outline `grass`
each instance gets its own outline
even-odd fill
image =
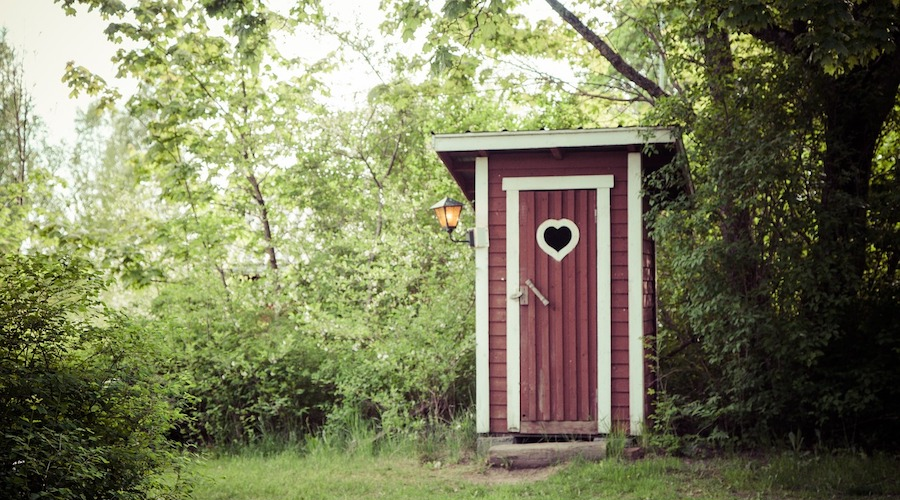
[[[734,455],[700,460],[653,456],[632,463],[621,459],[622,452],[608,454],[608,459],[599,463],[578,462],[548,469],[517,471],[487,468],[484,459],[475,455],[476,436],[472,415],[462,415],[451,423],[424,427],[408,434],[383,435],[361,419],[353,416],[338,424],[331,424],[319,434],[289,445],[268,442],[259,446],[205,456],[194,464],[194,500],[212,500],[421,499],[518,499],[523,498],[564,499],[581,498],[625,500],[728,499],[856,500],[861,498],[900,500],[900,458],[881,455],[869,457],[848,453],[803,454],[796,451],[749,456]],[[624,446],[625,436],[613,435],[613,451]]]
[[[900,460],[888,457],[868,458],[850,455],[802,456],[794,453],[752,458],[738,456],[701,460],[686,460],[668,457],[651,457],[634,463],[615,459],[597,463],[576,463],[546,471],[511,471],[486,469],[475,457],[448,464],[438,460],[424,461],[414,448],[395,443],[377,450],[368,447],[340,450],[325,446],[308,450],[287,450],[272,454],[248,452],[207,458],[197,463],[194,498],[198,500],[329,499],[372,498],[411,499],[477,498],[498,499],[540,498],[655,499],[819,499],[900,499]]]
[[[761,491],[775,491],[787,498],[889,498],[900,499],[900,459],[883,455],[871,457],[847,454],[808,454],[785,453],[766,458],[739,462],[732,459],[730,466],[721,472],[725,480],[734,485],[745,484]]]
[[[449,483],[437,481],[420,467],[415,459],[386,456],[375,457],[349,456],[316,457],[312,456],[300,457],[290,451],[273,456],[240,456],[222,457],[204,462],[199,468],[200,479],[195,486],[194,499],[285,499],[414,498],[431,497],[449,487]]]

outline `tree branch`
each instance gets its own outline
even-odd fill
[[[545,0],[556,13],[565,21],[576,30],[579,35],[599,51],[601,55],[611,63],[614,69],[650,95],[653,100],[669,95],[659,85],[642,74],[627,62],[597,34],[589,28],[576,16],[557,0]]]

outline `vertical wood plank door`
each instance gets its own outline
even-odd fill
[[[521,432],[531,434],[592,434],[597,430],[597,247],[596,221],[597,191],[591,189],[519,191],[519,280],[528,301],[520,301],[520,388]]]

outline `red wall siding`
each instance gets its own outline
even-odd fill
[[[614,425],[628,425],[628,326],[627,239],[627,151],[610,153],[569,153],[561,160],[554,159],[549,153],[513,154],[498,154],[490,157],[488,170],[489,232],[490,237],[489,258],[489,290],[490,298],[489,343],[491,350],[489,370],[490,380],[490,428],[492,433],[506,433],[506,303],[506,194],[502,189],[502,178],[507,177],[523,177],[561,175],[614,175],[615,185],[611,192],[612,272],[612,398]]]

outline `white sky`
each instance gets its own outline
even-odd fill
[[[6,41],[15,48],[22,61],[27,88],[32,96],[36,111],[46,124],[51,141],[63,139],[71,144],[74,139],[74,123],[77,110],[88,105],[90,98],[83,96],[75,100],[69,99],[69,88],[61,81],[68,60],[89,69],[109,82],[115,81],[116,70],[110,60],[115,51],[115,45],[107,41],[103,31],[108,23],[103,21],[97,12],[81,11],[77,17],[66,16],[61,6],[50,0],[0,0],[0,24],[7,30]]]
[[[126,96],[134,88],[133,84],[116,78],[116,66],[110,61],[118,47],[107,40],[104,30],[108,24],[96,11],[91,12],[79,5],[77,16],[66,16],[61,6],[50,0],[0,0],[0,27],[6,28],[6,42],[14,47],[22,61],[27,88],[32,96],[36,111],[46,125],[51,142],[63,140],[72,145],[75,139],[75,121],[78,110],[87,108],[93,97],[83,95],[75,99],[69,97],[70,90],[62,80],[68,60],[85,67],[119,89]],[[377,29],[378,18],[377,13],[378,0],[349,2],[340,6],[353,12],[347,18],[359,17],[368,29]],[[297,45],[322,54],[308,54],[307,57],[322,57],[327,49],[319,43],[308,41]],[[359,81],[359,70],[334,84],[346,87],[349,83],[366,84]],[[286,11],[294,0],[274,0],[277,9]]]
[[[46,124],[51,142],[63,140],[71,145],[75,139],[75,120],[78,110],[86,108],[92,98],[88,96],[70,99],[68,87],[61,80],[68,60],[85,67],[122,91],[125,96],[134,86],[115,78],[116,69],[111,60],[117,46],[107,40],[103,32],[109,22],[102,20],[98,12],[89,12],[80,5],[76,16],[66,16],[61,6],[50,0],[0,0],[0,27],[6,28],[6,41],[14,47],[22,60],[27,87],[33,98],[36,112]],[[379,21],[378,9],[379,0],[342,0],[327,4],[329,9],[342,9],[349,11],[340,15],[354,25],[360,21],[368,29],[375,30]],[[346,92],[353,92],[349,84],[359,85],[355,92],[368,88],[370,83],[359,79],[360,71],[367,73],[368,68],[357,68],[335,76],[335,87],[346,87]],[[543,2],[533,1],[527,9],[542,17],[551,11]],[[273,0],[272,3],[290,5],[294,0]],[[306,50],[315,50],[315,44],[301,43]]]

